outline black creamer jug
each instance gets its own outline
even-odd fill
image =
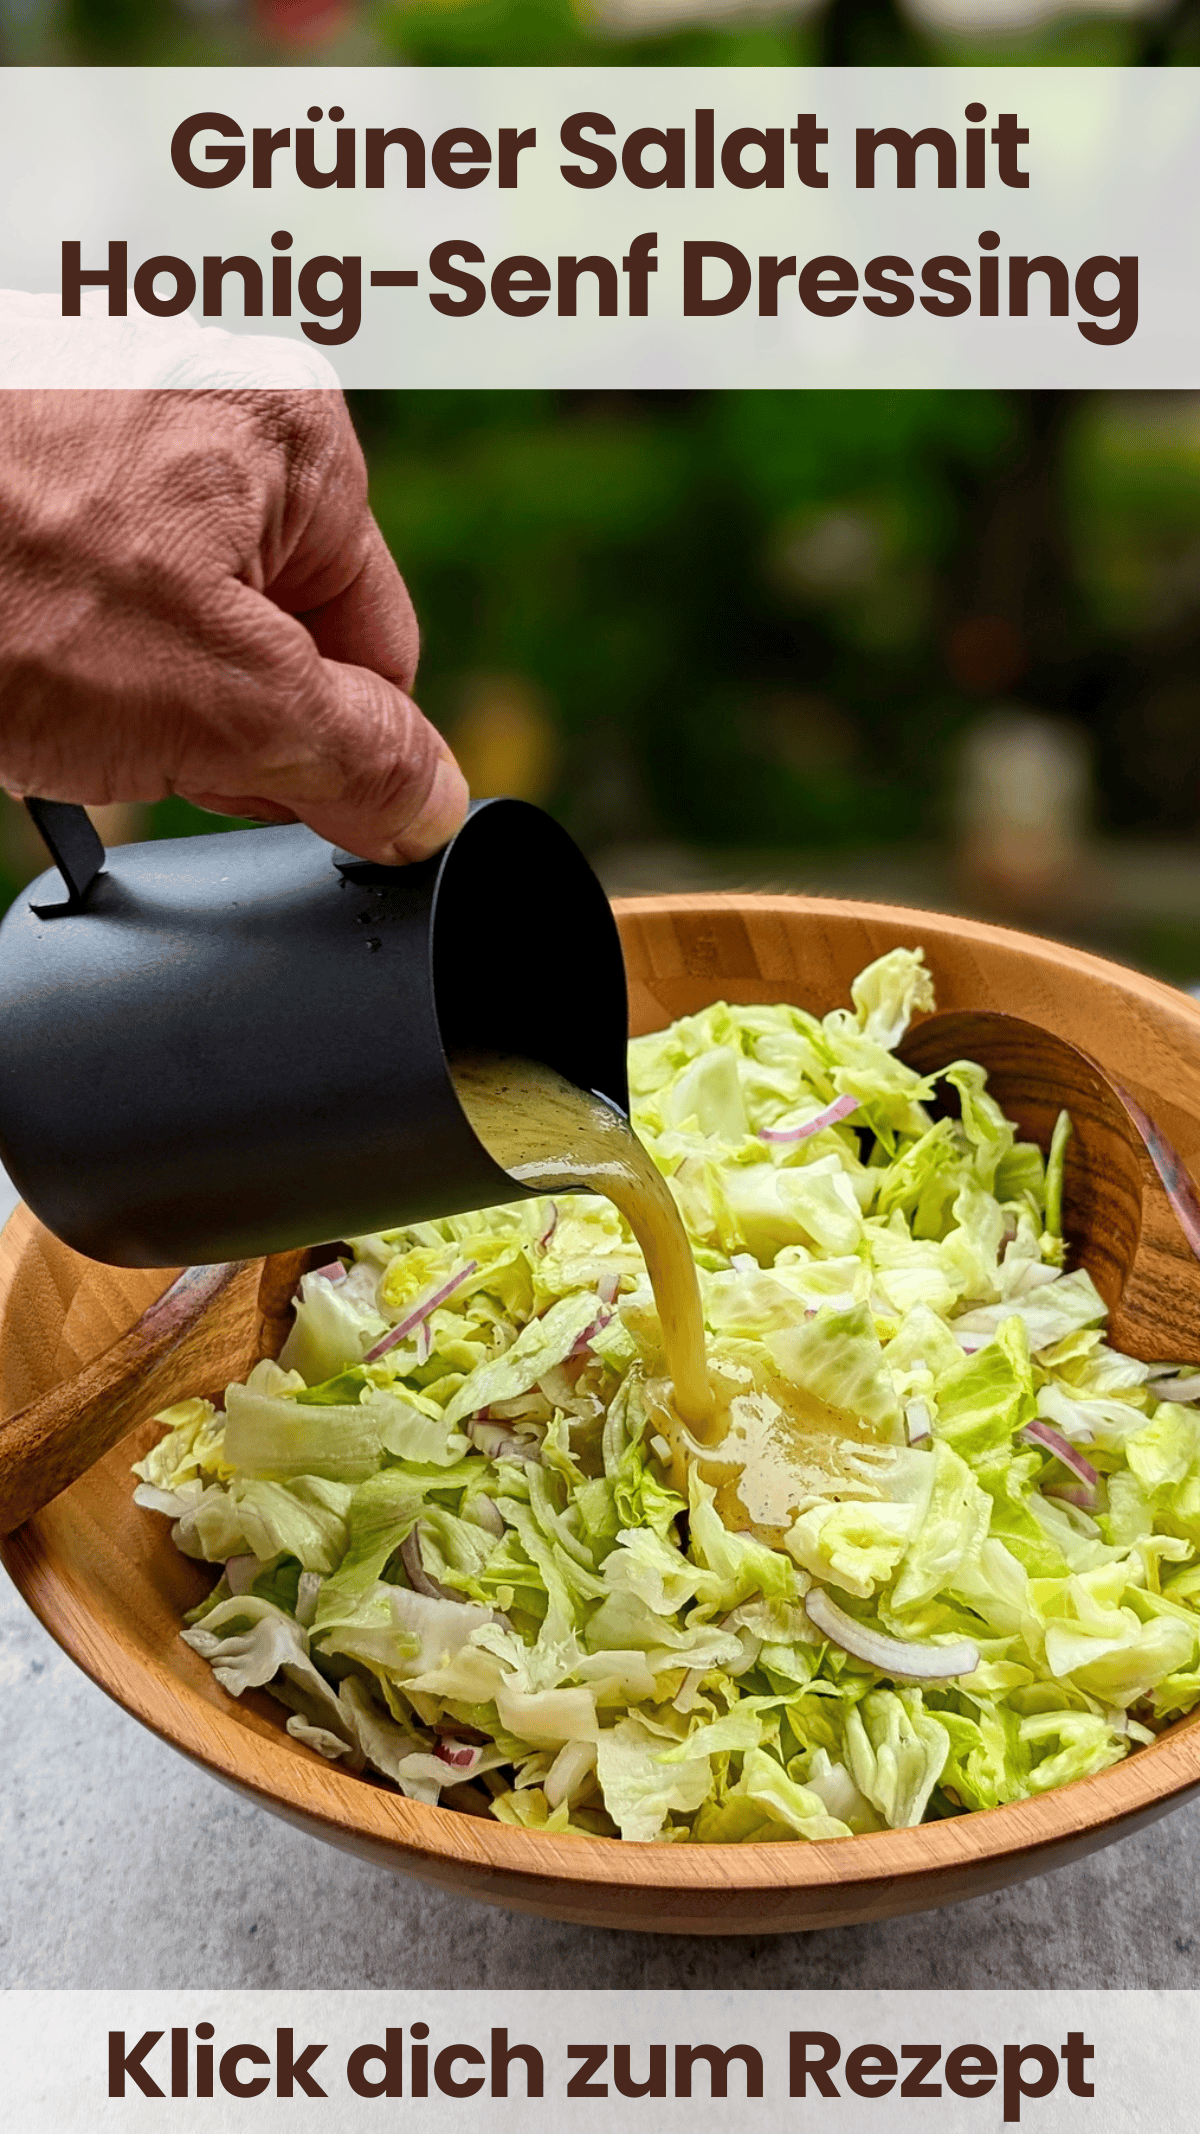
[[[468,1124],[451,1082],[446,1055],[457,1047],[526,1053],[627,1110],[625,974],[614,917],[598,881],[569,835],[547,814],[522,801],[477,802],[456,837],[433,859],[402,867],[376,866],[335,850],[302,824],[103,848],[84,810],[53,802],[28,804],[59,864],[21,893],[0,925],[0,1156],[23,1199],[50,1230],[80,1253],[115,1264],[151,1266],[236,1260],[514,1200],[525,1191],[491,1159]]]

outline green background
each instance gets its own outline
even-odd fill
[[[1030,709],[1087,737],[1096,848],[1175,857],[1174,887],[1134,917],[1057,909],[1052,890],[1022,916],[1117,948],[1181,978],[1200,975],[1200,866],[1191,856],[1200,809],[1200,403],[1189,396],[968,393],[480,393],[352,395],[378,515],[423,621],[420,702],[473,759],[480,721],[515,701],[524,742],[513,757],[515,782],[553,808],[596,856],[638,852],[686,856],[702,875],[823,881],[833,854],[882,854],[903,881],[905,850],[919,854],[935,899],[988,905],[989,892],[954,877],[954,804],[961,738],[998,702]],[[1025,31],[935,34],[896,0],[847,0],[620,37],[566,0],[492,0],[355,7],[318,0],[189,0],[0,0],[6,62],[561,64],[1193,64],[1200,53],[1200,13],[1193,1],[1135,13],[1060,11]],[[11,807],[0,826],[0,891],[11,894],[37,857]],[[136,826],[159,836],[213,823],[174,800]]]

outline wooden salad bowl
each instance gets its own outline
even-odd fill
[[[286,1735],[283,1709],[262,1693],[231,1700],[178,1634],[181,1614],[209,1588],[213,1573],[176,1552],[165,1519],[133,1506],[130,1464],[154,1439],[153,1411],[191,1391],[216,1396],[260,1354],[277,1352],[303,1255],[173,1277],[95,1265],[68,1251],[19,1208],[0,1239],[0,1487],[1,1528],[56,1490],[0,1547],[15,1584],[57,1641],[124,1709],[215,1775],[296,1825],[377,1863],[478,1899],[583,1924],[656,1932],[728,1934],[807,1929],[897,1915],[980,1895],[1080,1857],[1158,1817],[1200,1790],[1200,1715],[1185,1719],[1117,1766],[1032,1800],[917,1828],[813,1844],[658,1846],[539,1834],[404,1799],[388,1785],[336,1769]],[[718,1000],[796,1002],[819,1013],[846,1003],[855,973],[890,947],[922,945],[935,980],[939,1012],[910,1032],[904,1054],[922,1068],[966,1055],[981,1058],[1005,1107],[1043,1146],[1063,1102],[1074,1118],[1064,1205],[1066,1233],[1111,1305],[1114,1341],[1145,1359],[1200,1361],[1200,1215],[1184,1174],[1200,1175],[1200,1007],[1166,985],[1058,944],[945,916],[874,905],[793,897],[727,895],[630,899],[618,905],[636,1035]]]

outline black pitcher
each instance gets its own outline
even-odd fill
[[[625,976],[615,921],[600,885],[568,833],[533,805],[505,799],[477,803],[451,844],[430,860],[397,868],[371,864],[334,849],[301,824],[104,849],[81,808],[29,803],[59,865],[21,893],[0,926],[0,1155],[22,1197],[46,1226],[80,1253],[117,1264],[148,1266],[241,1259],[513,1200],[525,1191],[487,1155],[462,1112],[446,1063],[456,1047],[525,1053],[627,1110]]]

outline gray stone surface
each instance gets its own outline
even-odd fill
[[[360,1863],[298,1833],[224,1789],[124,1716],[58,1651],[0,1572],[0,1987],[704,1987],[1192,1987],[1200,1980],[1200,1807],[1191,1807],[1071,1868],[967,1905],[895,1922],[806,1935],[713,1941],[595,1931],[541,1921],[452,1898]]]

